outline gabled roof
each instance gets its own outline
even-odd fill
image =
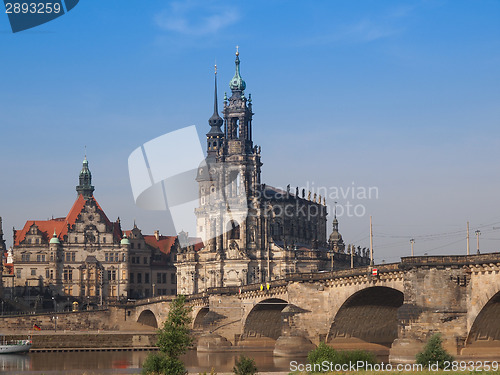
[[[91,204],[93,201],[96,205],[96,208],[107,228],[112,231],[116,241],[120,240],[122,236],[119,222],[111,222],[107,217],[97,201],[92,196],[87,200],[81,195],[79,195],[68,214],[65,218],[58,218],[50,220],[28,220],[21,231],[16,231],[14,241],[14,245],[18,246],[25,238],[31,227],[36,224],[43,237],[47,242],[53,235],[54,231],[59,239],[63,240],[65,235],[68,233],[68,227],[73,226],[87,203]]]

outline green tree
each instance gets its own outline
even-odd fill
[[[191,308],[185,306],[186,299],[184,295],[179,295],[171,304],[167,318],[162,327],[158,331],[158,339],[156,345],[159,349],[159,353],[150,354],[146,359],[143,365],[143,374],[158,374],[181,375],[185,374],[186,370],[179,356],[185,353],[193,340],[190,334],[191,312]]]
[[[417,364],[421,364],[425,367],[437,363],[439,368],[444,368],[445,364],[444,363],[445,361],[452,362],[454,358],[443,348],[442,343],[441,334],[437,333],[432,335],[425,347],[423,351],[417,354],[416,359]]]

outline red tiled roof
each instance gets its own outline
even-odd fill
[[[204,245],[201,238],[195,237],[190,237],[189,239],[190,243],[194,246],[194,250],[197,251],[201,250],[204,246]]]
[[[176,236],[166,236],[160,235],[158,239],[157,239],[155,235],[143,235],[144,239],[147,244],[153,247],[157,248],[163,253],[167,255],[170,254],[172,247],[175,242],[177,238]]]
[[[23,229],[15,233],[14,243],[17,247],[24,240],[31,226],[36,224],[43,235],[44,239],[48,241],[53,235],[54,231],[59,239],[63,240],[64,236],[68,234],[68,223],[70,227],[74,225],[85,205],[86,201],[83,195],[79,195],[68,214],[65,218],[58,218],[44,221],[38,220],[31,220],[27,221]],[[117,222],[111,222],[107,217],[97,201],[92,196],[91,198],[96,204],[97,210],[101,216],[107,227],[112,229],[116,241],[121,240],[121,233],[120,224]]]

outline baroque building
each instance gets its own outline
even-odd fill
[[[344,247],[338,228],[338,220],[334,226],[334,235],[327,244],[327,209],[324,198],[297,188],[292,192],[289,185],[286,190],[273,187],[261,182],[261,148],[253,144],[253,108],[251,95],[245,96],[246,82],[241,78],[239,53],[236,52],[235,73],[230,82],[231,96],[224,95],[223,118],[219,117],[217,94],[217,70],[215,76],[214,112],[209,121],[210,129],[207,135],[207,156],[200,166],[197,177],[199,188],[199,206],[195,211],[198,236],[202,242],[202,246],[188,246],[180,250],[176,263],[179,294],[199,293],[211,287],[238,286],[254,283],[261,283],[281,278],[293,273],[315,272],[332,269],[334,252],[343,253]],[[347,257],[343,256],[343,263],[346,267]]]
[[[177,245],[176,237],[159,236],[159,232],[154,236],[144,236],[136,226],[127,234],[122,231],[119,218],[115,221],[110,221],[93,195],[92,177],[86,157],[79,178],[79,184],[76,188],[77,198],[68,214],[64,217],[47,220],[28,220],[22,230],[14,230],[14,245],[13,249],[14,267],[15,294],[31,298],[41,296],[71,297],[73,301],[79,300],[84,304],[101,304],[106,301],[130,298],[140,298],[163,294],[176,294],[175,272],[173,264],[175,249]]]

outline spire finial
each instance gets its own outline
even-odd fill
[[[337,206],[336,208],[337,204],[337,201],[335,201],[334,204],[335,204],[334,209],[334,217],[336,220],[337,214]]]
[[[239,47],[240,46],[236,45],[236,56],[239,56]]]

